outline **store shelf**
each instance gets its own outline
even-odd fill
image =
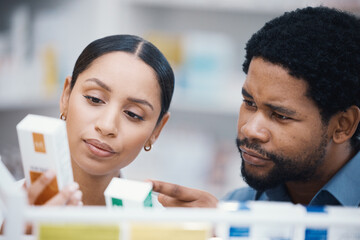
[[[210,101],[208,102],[197,102],[198,100],[194,98],[190,98],[186,96],[177,98],[172,101],[170,111],[175,112],[184,112],[200,114],[208,114],[234,116],[238,114],[237,110],[240,105],[240,101],[235,99],[232,103],[217,102],[215,103]],[[32,98],[30,102],[24,99],[19,99],[16,101],[12,101],[0,100],[0,111],[17,110],[21,110],[35,108],[47,108],[51,107],[58,108],[59,106],[59,99],[48,99]],[[180,100],[185,99],[187,100]]]
[[[19,98],[15,100],[1,99],[0,97],[0,111],[7,111],[12,110],[16,111],[17,110],[22,110],[38,108],[53,108],[51,107],[58,108],[59,106],[59,98],[43,98],[36,97],[32,98],[27,98],[25,99]]]
[[[165,0],[129,0],[128,2],[134,6],[153,7],[168,8],[181,9],[185,9],[211,11],[236,11],[241,12],[264,13],[280,13],[298,8],[309,6],[318,6],[325,3],[331,4],[335,5],[335,2],[330,0],[318,0],[308,1],[306,0],[292,1],[272,0],[274,1],[260,0],[256,1],[248,0],[244,0],[240,1],[236,0],[226,0],[222,1],[214,0],[199,0],[195,1],[191,0],[175,0],[171,1]]]
[[[179,94],[175,96],[170,109],[171,112],[180,112],[178,113],[184,112],[198,114],[216,115],[220,115],[232,117],[237,117],[239,108],[241,101],[238,96],[234,96],[231,100],[219,97],[215,99],[211,98],[199,100],[199,98],[191,97],[185,94]]]

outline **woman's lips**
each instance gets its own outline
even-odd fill
[[[262,156],[257,153],[251,151],[243,148],[240,148],[242,156],[245,162],[251,165],[258,166],[264,166],[270,162],[271,162],[271,160],[267,158]]]
[[[117,153],[108,145],[108,144],[100,142],[99,140],[93,139],[84,140],[85,143],[88,148],[91,152],[93,154],[96,156],[101,157],[109,157]]]

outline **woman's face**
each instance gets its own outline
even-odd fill
[[[162,121],[156,125],[161,109],[161,91],[154,70],[135,56],[128,53],[118,51],[105,54],[93,61],[89,68],[80,74],[74,87],[70,91],[70,76],[66,79],[60,105],[61,111],[66,117],[67,130],[72,161],[84,171],[92,175],[116,174],[119,170],[132,162],[144,146],[154,143],[169,116],[165,115]]]

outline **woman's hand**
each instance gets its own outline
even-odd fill
[[[150,180],[153,184],[153,191],[159,193],[158,199],[161,204],[166,207],[193,207],[214,208],[217,206],[218,200],[215,196],[207,192],[199,190],[178,185],[160,181]]]
[[[66,205],[80,206],[83,205],[82,200],[82,193],[79,189],[79,185],[77,183],[73,183],[65,187],[43,205],[47,206]],[[35,182],[28,187],[24,186],[28,196],[28,201],[30,205],[34,205],[37,199],[43,191],[51,182],[55,176],[55,172],[51,170],[48,170],[41,175]]]

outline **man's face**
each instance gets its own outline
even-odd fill
[[[258,190],[264,190],[289,181],[296,181],[305,182],[310,181],[322,174],[327,151],[326,147],[328,143],[327,128],[322,122],[319,110],[311,99],[305,96],[307,88],[307,83],[288,74],[287,70],[277,65],[267,62],[260,58],[254,58],[251,62],[246,80],[243,86],[242,92],[244,100],[241,106],[239,115],[237,143],[242,159],[242,167],[241,171],[244,179],[250,186]]]

